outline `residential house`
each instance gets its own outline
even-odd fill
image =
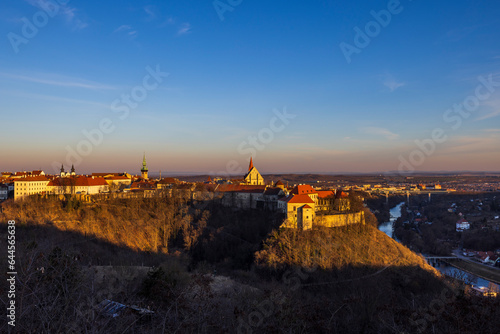
[[[465,230],[469,230],[470,228],[470,223],[465,220],[463,218],[456,222],[456,231],[459,232],[463,232]]]

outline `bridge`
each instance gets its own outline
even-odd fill
[[[458,257],[454,256],[431,256],[429,257],[425,257],[425,259],[458,259]]]

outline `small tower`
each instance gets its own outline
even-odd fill
[[[60,175],[62,177],[64,177],[65,173],[63,164],[62,166],[61,164]]]
[[[145,153],[144,152],[142,167],[141,171],[141,175],[144,180],[148,180],[148,169],[146,163]]]
[[[253,167],[253,162],[252,157],[251,157],[249,165],[248,172],[252,171],[251,170],[254,166]]]
[[[76,175],[75,169],[73,164],[72,166],[71,169],[71,175],[74,176]]]

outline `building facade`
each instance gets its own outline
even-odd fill
[[[244,184],[249,185],[265,185],[263,177],[253,165],[252,157],[250,160],[248,172],[247,173],[244,177]]]
[[[18,200],[26,197],[32,195],[45,193],[47,190],[47,186],[50,180],[43,176],[35,176],[31,177],[25,177],[14,180],[14,200]]]

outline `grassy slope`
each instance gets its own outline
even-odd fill
[[[325,228],[302,232],[295,230],[289,230],[275,231],[265,243],[264,249],[256,254],[256,263],[260,266],[275,268],[286,266],[295,266],[310,267],[317,266],[325,270],[334,269],[339,270],[348,266],[355,267],[367,266],[372,267],[419,267],[438,276],[440,275],[434,268],[428,265],[423,257],[419,256],[370,225],[359,225],[348,228],[337,228],[331,229]]]

